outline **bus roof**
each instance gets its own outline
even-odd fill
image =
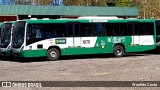
[[[42,20],[44,19],[39,19],[35,20],[34,18],[34,20],[30,19],[25,19],[27,20],[18,20],[21,21],[26,21],[28,23],[60,23],[75,22],[79,22],[83,23],[92,22],[128,22],[132,21],[143,22],[153,22],[156,20],[152,19],[108,19],[110,20],[104,19],[94,19],[90,20],[86,19],[53,19],[45,20],[47,19]]]
[[[107,20],[112,19],[110,20],[114,19],[118,19],[118,17],[112,16],[104,17],[106,16],[81,16],[83,17],[79,17],[76,19],[80,19],[93,20],[101,20],[99,19]]]
[[[4,25],[6,23],[10,23],[15,24],[17,22],[15,21],[4,21]]]
[[[122,19],[120,20],[108,20],[108,22],[135,22],[133,21],[138,22],[154,22],[156,20],[154,19]]]
[[[26,21],[28,23],[61,23],[74,22],[83,22],[81,23],[89,22],[89,20],[85,20],[71,19],[53,19],[45,20],[41,19],[33,20],[29,19],[27,20],[19,20],[22,21]]]

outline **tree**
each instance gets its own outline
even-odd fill
[[[116,6],[126,6],[130,7],[132,3],[131,0],[115,0],[117,1]]]
[[[118,6],[119,7],[126,6],[130,7],[132,5],[132,1],[130,0],[106,0],[106,2],[108,5],[109,6]]]
[[[153,18],[151,17],[156,18],[160,18],[159,14],[160,16],[160,11],[157,9],[160,8],[160,0],[135,0],[133,1],[136,7],[137,6],[139,9],[139,13],[140,13],[139,17],[142,18]]]
[[[34,0],[34,3],[36,3],[40,5],[47,5],[52,4],[53,0]]]
[[[69,6],[73,5],[84,6],[107,6],[106,1],[107,0],[64,0],[64,5]]]
[[[121,7],[125,6],[129,6],[128,7],[134,6],[138,7],[139,11],[139,17],[142,18],[153,18],[151,17],[156,18],[160,18],[159,14],[160,16],[160,9],[159,11],[160,5],[160,0],[108,0],[106,1],[109,7],[110,6],[123,6]]]

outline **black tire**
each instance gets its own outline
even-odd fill
[[[113,52],[115,57],[122,57],[124,54],[124,48],[122,46],[118,45],[114,47],[114,52]]]
[[[53,61],[57,61],[58,60],[60,56],[60,52],[55,48],[52,48],[47,51],[47,56],[48,60]]]

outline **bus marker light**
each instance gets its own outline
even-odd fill
[[[32,46],[29,46],[29,49],[32,49]]]

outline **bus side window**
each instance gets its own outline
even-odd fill
[[[139,23],[135,23],[133,24],[134,28],[133,27],[134,30],[134,35],[140,35],[139,32]]]
[[[43,24],[43,28],[41,29],[41,33],[42,37],[46,39],[55,38],[56,36],[56,25],[54,24]]]
[[[93,36],[94,26],[94,24],[92,23],[88,23],[90,24],[86,24],[84,27],[84,36]]]
[[[72,24],[68,24],[67,27],[67,35],[68,37],[72,37],[73,35],[73,25]]]
[[[105,31],[107,36],[114,36],[114,24],[112,23],[108,23],[104,26],[106,26],[106,31]]]
[[[95,28],[94,29],[93,36],[104,36],[104,31],[105,29],[103,24],[101,23],[95,23]]]
[[[105,27],[104,29],[105,26],[101,23],[82,23],[80,26],[80,36],[86,37],[91,36],[101,36],[106,35],[104,33]]]
[[[31,28],[29,28],[31,27],[27,28],[27,36],[26,34],[28,40],[29,38],[30,40],[31,32],[30,34],[31,29],[30,31]]]
[[[117,23],[113,23],[113,28],[112,26],[113,32],[114,37],[115,36],[119,36],[120,32],[119,31],[119,24]]]
[[[88,31],[89,27],[87,23],[82,23],[80,29],[81,32],[80,33],[81,36],[84,37],[88,36]]]
[[[133,27],[131,23],[130,22],[127,26],[127,35],[129,36],[133,35]]]
[[[56,36],[56,31],[54,30],[46,30],[46,35],[45,33],[46,39],[57,37]]]
[[[29,30],[30,34],[29,38],[31,38],[32,39],[36,37],[35,32],[34,28],[35,30],[34,25],[32,25]]]
[[[41,33],[42,32],[38,29],[34,29],[36,30],[36,38],[42,38]]]
[[[67,35],[67,31],[66,24],[59,24],[55,25],[57,26],[57,34],[56,32],[57,36],[58,37],[66,37]]]
[[[147,23],[140,23],[140,28],[139,26],[140,30],[140,35],[153,35],[154,33],[154,23],[150,22],[152,23],[149,22]]]
[[[84,24],[82,22],[80,25],[80,35],[82,38],[85,34],[84,28]]]
[[[125,35],[126,37],[127,33],[127,24],[125,23],[120,23],[119,26],[120,24],[119,28],[119,32],[120,34],[118,35],[123,36]]]
[[[75,24],[74,27],[74,35],[76,36],[80,36],[80,24]]]
[[[88,27],[86,27],[85,32],[86,30],[85,35],[86,36],[92,36],[92,32],[93,33],[91,29]]]
[[[156,23],[156,35],[160,35],[160,24],[158,20]]]

